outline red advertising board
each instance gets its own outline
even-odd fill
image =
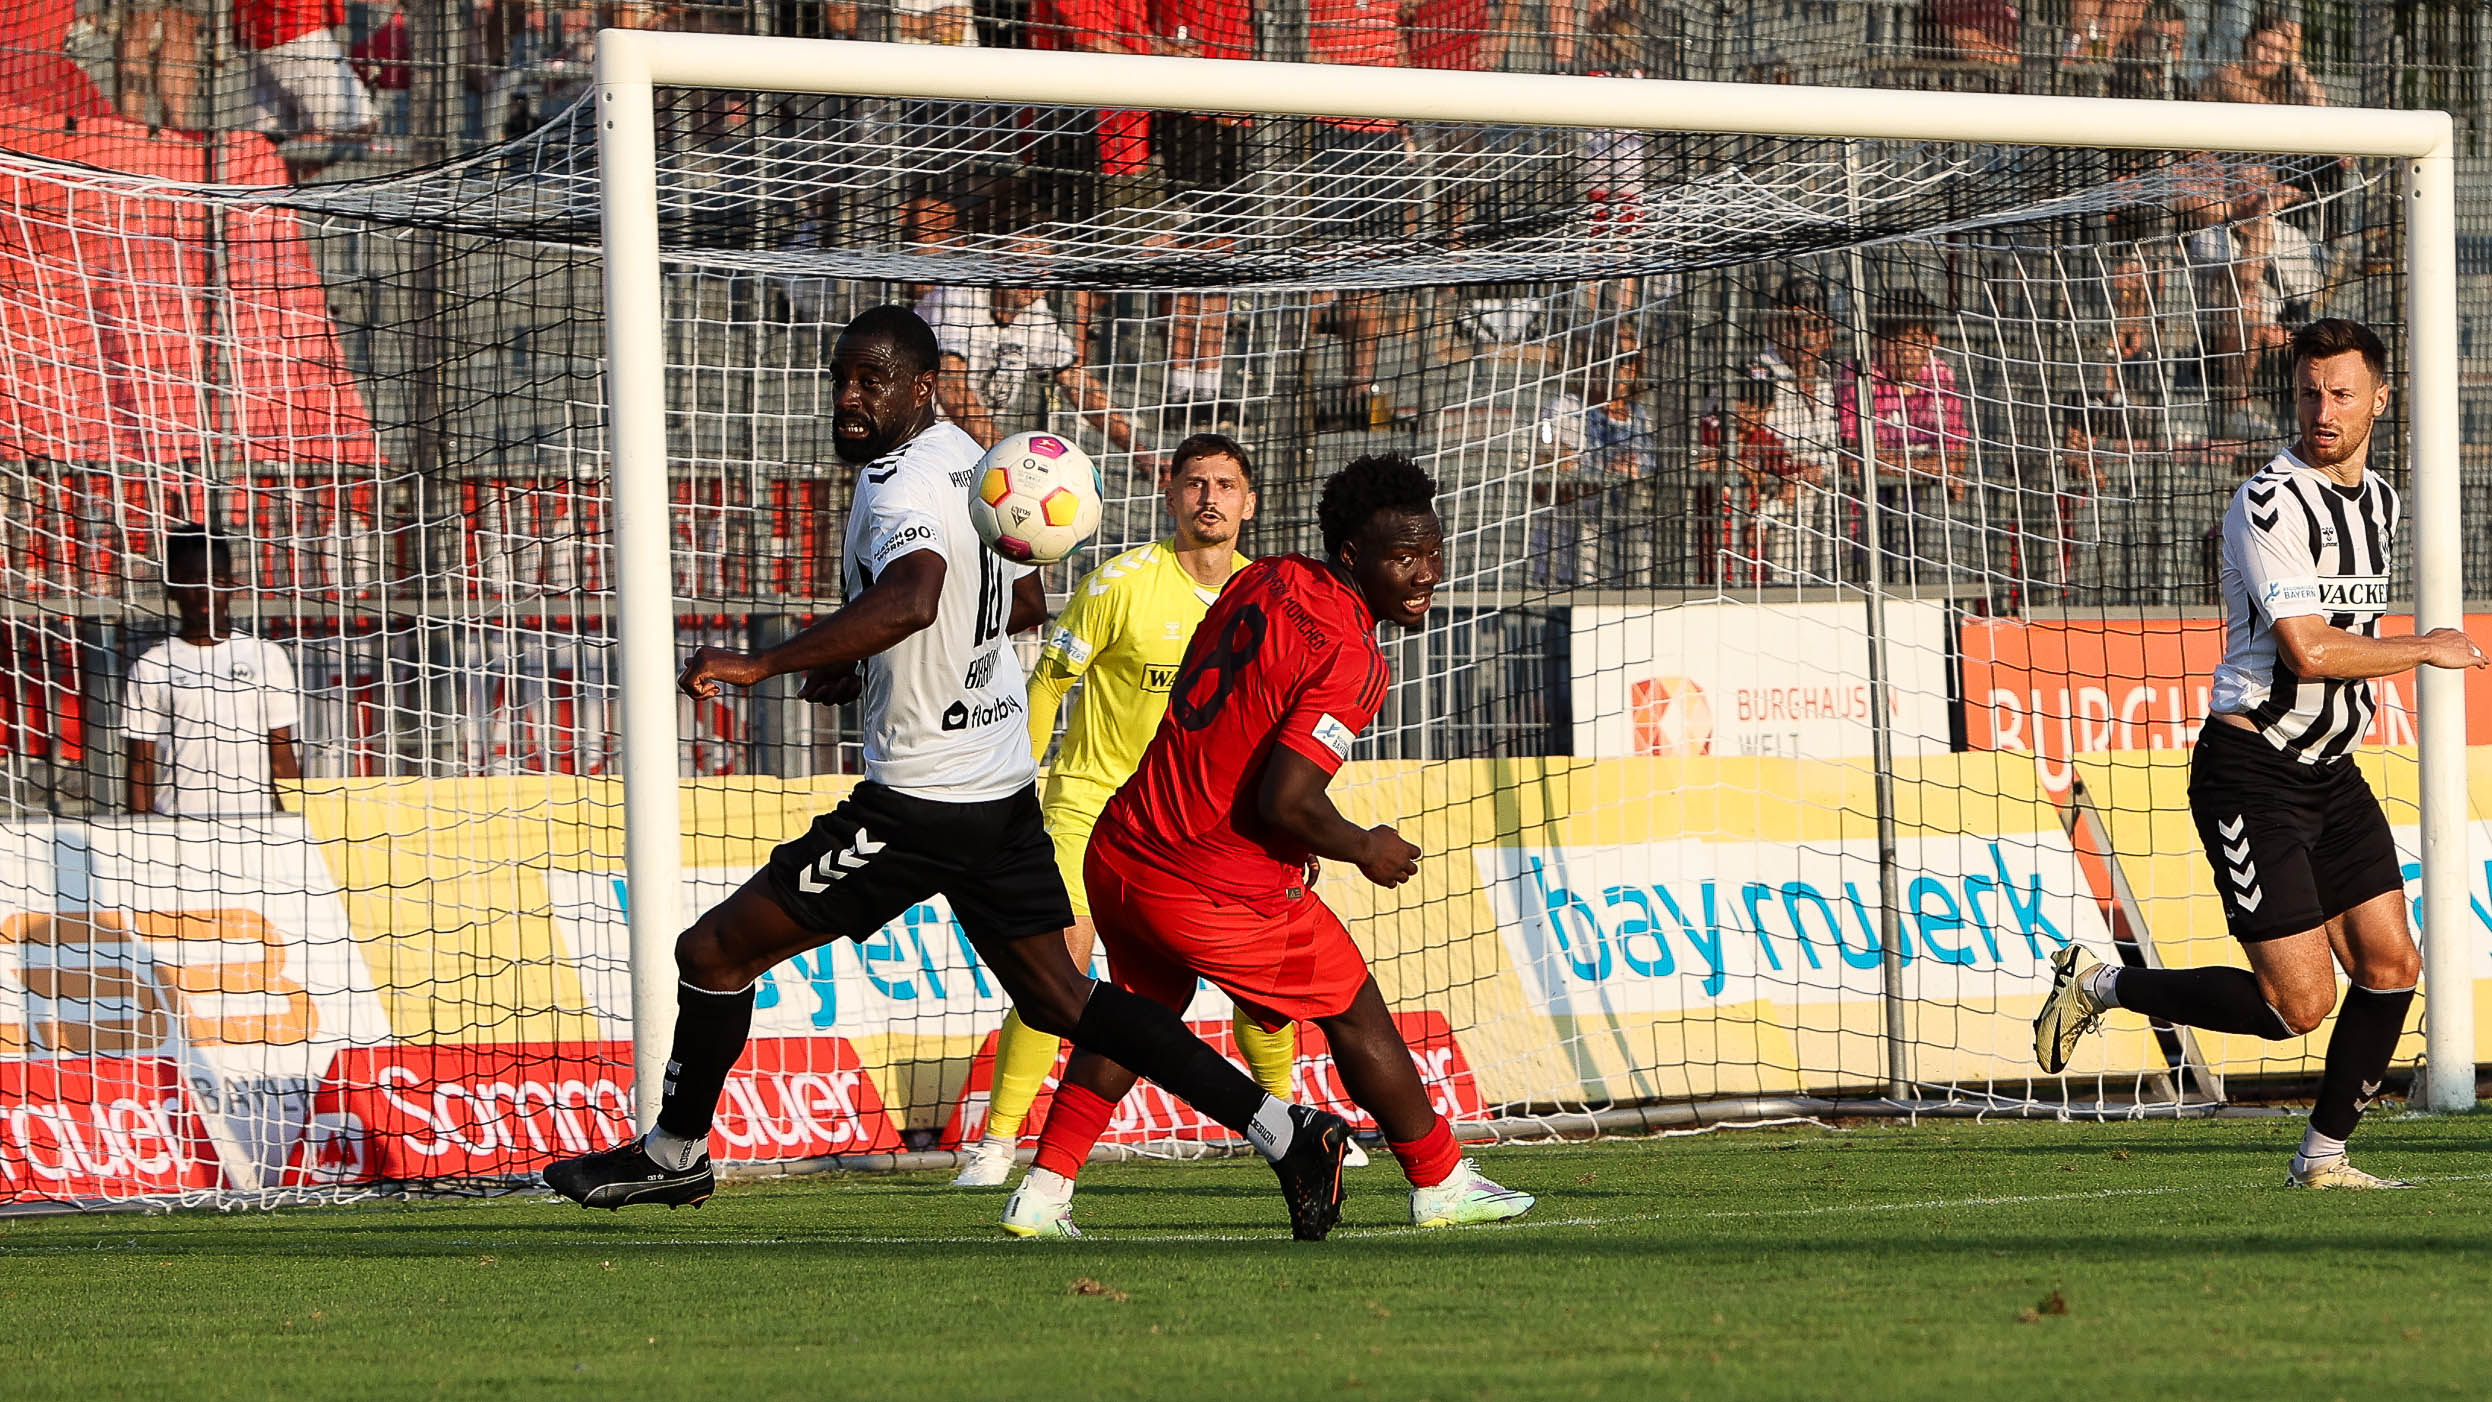
[[[1967,619],[1962,628],[1960,647],[1966,741],[1971,749],[2032,752],[2047,760],[2046,771],[2062,770],[2071,755],[2109,751],[2189,747],[2208,713],[2212,676],[2225,648],[2222,618],[2208,617],[2042,621]],[[2366,744],[2411,745],[2416,739],[2411,676],[2399,675],[2374,682],[2379,703]],[[2467,673],[2469,729],[2483,734],[2492,715],[2492,675]],[[2469,615],[2465,626],[2479,638],[2492,638],[2492,615]],[[2411,634],[2410,616],[2383,618],[2383,635]]]
[[[1488,1117],[1472,1073],[1445,1016],[1432,1010],[1394,1015],[1436,1109],[1450,1121],[1475,1121]],[[1116,1144],[1175,1140],[1228,1141],[1235,1135],[1147,1079],[1121,1102],[1102,1141]],[[1324,1035],[1312,1025],[1300,1024],[1294,1099],[1338,1113],[1359,1130],[1373,1129],[1374,1121],[1351,1100],[1340,1080]],[[989,1034],[974,1062],[963,1092],[937,1147],[956,1150],[982,1133],[993,1080],[995,1034]],[[1046,1078],[1024,1125],[1024,1138],[1034,1138],[1042,1126],[1067,1054],[1060,1054],[1055,1070]],[[1242,1064],[1230,1022],[1189,1023],[1190,1029],[1221,1053]]]
[[[178,1064],[163,1057],[0,1060],[0,1202],[165,1195],[221,1186],[217,1157],[204,1136]]]
[[[465,1176],[505,1177],[535,1172],[553,1159],[614,1146],[632,1135],[633,1075],[629,1042],[362,1047],[341,1052],[312,1106],[310,1121],[287,1172],[295,1183],[343,1183]],[[902,1141],[850,1044],[840,1037],[756,1039],[730,1075],[713,1130],[711,1153],[720,1161],[777,1160],[896,1151]]]

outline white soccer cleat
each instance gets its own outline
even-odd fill
[[[1079,1238],[1083,1235],[1071,1220],[1070,1203],[1074,1187],[1073,1181],[1042,1169],[1033,1168],[1008,1200],[1001,1221],[1002,1229],[1012,1235],[1024,1238]]]
[[[991,1136],[983,1138],[970,1150],[968,1158],[951,1182],[952,1187],[983,1188],[1004,1186],[1009,1180],[1015,1163],[1016,1141]]]
[[[2295,1188],[2369,1190],[2406,1189],[2415,1186],[2409,1182],[2375,1175],[2352,1166],[2346,1156],[2341,1155],[2313,1161],[2303,1159],[2297,1153],[2288,1168],[2287,1186]]]
[[[1411,1198],[1413,1224],[1425,1228],[1493,1222],[1517,1218],[1530,1210],[1536,1201],[1532,1195],[1502,1187],[1486,1177],[1473,1159],[1463,1159],[1446,1182],[1430,1187],[1414,1187]]]
[[[1342,1162],[1343,1168],[1356,1168],[1369,1166],[1370,1159],[1355,1139],[1346,1141]]]
[[[2056,1075],[2065,1069],[2079,1041],[2096,1026],[2107,1007],[2088,990],[2090,975],[2103,963],[2073,943],[2052,954],[2053,983],[2035,1022],[2035,1057],[2043,1072]]]

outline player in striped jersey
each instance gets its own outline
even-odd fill
[[[1029,685],[1029,734],[1035,756],[1044,757],[1064,698],[1081,682],[1046,789],[1043,814],[1076,916],[1067,939],[1075,963],[1087,964],[1095,937],[1082,881],[1083,857],[1099,812],[1134,770],[1168,706],[1169,689],[1196,626],[1229,579],[1249,562],[1232,545],[1257,508],[1247,450],[1223,434],[1191,436],[1175,449],[1164,498],[1176,527],[1170,538],[1123,552],[1081,580],[1051,631]],[[1025,1117],[1059,1053],[1060,1039],[1033,1031],[1013,1012],[998,1035],[985,1131],[953,1183],[965,1187],[1002,1186],[1008,1179]],[[1233,1024],[1238,1043],[1259,1085],[1289,1088],[1296,1050],[1294,1024],[1268,1032],[1241,1010]]]
[[[2442,628],[2420,637],[2380,637],[2400,507],[2396,490],[2368,465],[2371,428],[2389,400],[2386,348],[2367,326],[2331,317],[2295,332],[2290,360],[2301,437],[2236,492],[2223,519],[2221,582],[2227,617],[2226,653],[2215,674],[2210,717],[2192,756],[2189,800],[2233,934],[2244,945],[2249,966],[2163,969],[2107,967],[2073,945],[2054,956],[2054,985],[2036,1022],[2036,1058],[2054,1074],[2105,1010],[2122,1006],[2163,1022],[2279,1040],[2312,1032],[2336,1005],[2336,962],[2352,980],[2330,1040],[2308,1131],[2287,1172],[2292,1187],[2384,1189],[2409,1185],[2351,1167],[2345,1141],[2379,1092],[2412,1001],[2421,961],[2407,923],[2402,871],[2385,816],[2351,757],[2373,717],[2372,680],[2423,666],[2480,668],[2487,658],[2462,630]]]

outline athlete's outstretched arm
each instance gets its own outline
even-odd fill
[[[2372,638],[2327,625],[2320,615],[2287,616],[2273,624],[2279,653],[2298,676],[2308,679],[2370,679],[2398,674],[2421,665],[2458,669],[2486,666],[2486,656],[2461,629],[2443,628],[2421,636]]]
[[[917,550],[893,560],[874,583],[843,607],[775,647],[756,654],[727,648],[704,647],[693,650],[678,679],[683,693],[700,699],[716,695],[720,683],[747,687],[779,675],[853,663],[883,651],[934,623],[946,572],[944,556],[937,550]]]
[[[1258,792],[1258,811],[1264,820],[1314,855],[1352,862],[1375,884],[1394,888],[1415,875],[1420,849],[1406,841],[1389,825],[1362,830],[1341,815],[1326,792],[1330,774],[1288,746],[1275,743],[1265,762]]]

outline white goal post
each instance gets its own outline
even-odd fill
[[[596,70],[614,550],[638,1121],[653,1121],[675,1010],[673,943],[681,926],[682,810],[678,785],[675,616],[670,540],[657,151],[652,90],[661,86],[1082,107],[1416,120],[1793,137],[2370,157],[2401,161],[2405,212],[2406,360],[2417,631],[2463,624],[2453,128],[2445,113],[1440,72],[611,30],[600,35]],[[2473,969],[2468,930],[2465,698],[2462,673],[2426,668],[2419,673],[2421,874],[2425,943],[2427,1076],[2416,1107],[2445,1113],[2474,1103]]]

